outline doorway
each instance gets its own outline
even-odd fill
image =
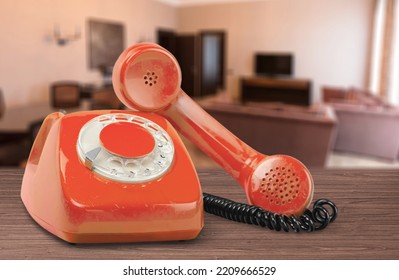
[[[224,31],[204,31],[200,33],[200,81],[200,91],[202,96],[213,94],[220,90],[225,88],[225,35]]]
[[[158,30],[158,44],[170,51],[176,58],[180,65],[182,73],[182,89],[189,95],[193,97],[201,97],[214,94],[220,90],[225,88],[225,37],[225,31],[204,31],[194,34],[179,34],[172,31]]]

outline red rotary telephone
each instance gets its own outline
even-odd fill
[[[305,230],[310,231],[323,228],[335,219],[337,212],[335,205],[329,201],[321,200],[315,203],[313,212],[307,210],[313,198],[313,182],[311,174],[303,164],[290,156],[282,155],[267,156],[259,153],[241,141],[210,116],[181,90],[181,71],[175,58],[166,50],[156,44],[142,43],[126,49],[115,63],[113,74],[113,86],[118,97],[131,111],[91,111],[69,114],[53,113],[46,118],[34,143],[27,165],[22,186],[21,197],[31,217],[50,232],[71,243],[121,242],[194,239],[203,228],[203,208],[209,212],[235,220],[288,231],[291,227],[294,231]],[[198,178],[188,153],[174,128],[183,134],[212,158],[241,184],[251,205],[238,204],[228,200],[204,194],[203,198]],[[332,215],[323,207],[325,203],[332,208]],[[315,223],[322,224],[315,228]]]

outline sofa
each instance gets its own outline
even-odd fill
[[[386,103],[380,98],[366,90],[351,87],[347,88],[333,87],[326,86],[322,88],[323,101],[334,109],[338,124],[337,136],[335,141],[334,150],[342,152],[371,156],[392,161],[397,159],[399,152],[399,109]]]
[[[332,110],[327,106],[307,107],[288,105],[276,103],[259,103],[233,104],[215,102],[201,103],[201,105],[207,112],[243,141],[258,151],[267,155],[278,154],[285,154],[290,155],[298,159],[308,166],[313,167],[324,167],[328,158],[329,153],[333,146],[336,132],[336,119]]]

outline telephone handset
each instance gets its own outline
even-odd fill
[[[310,231],[324,228],[337,217],[337,208],[330,200],[316,200],[312,211],[308,210],[313,196],[313,182],[311,174],[301,162],[289,156],[283,155],[265,156],[255,151],[232,134],[204,111],[180,89],[181,73],[176,59],[166,50],[155,44],[141,43],[129,48],[123,52],[115,64],[113,75],[113,86],[118,97],[126,106],[136,111],[109,110],[80,112],[66,115],[54,113],[46,117],[33,146],[27,164],[22,184],[21,197],[32,218],[48,231],[65,240],[74,243],[121,242],[194,239],[203,228],[203,210],[233,220],[262,226],[277,230]],[[251,205],[242,204],[201,192],[199,180],[192,162],[175,128],[192,141],[218,163],[241,184]]]
[[[313,179],[307,168],[295,158],[285,155],[266,156],[256,151],[239,139],[208,114],[181,89],[181,71],[177,61],[167,50],[155,44],[143,43],[131,47],[125,50],[116,61],[113,72],[113,83],[115,91],[120,100],[129,108],[147,112],[154,112],[167,118],[175,128],[210,156],[234,178],[238,181],[245,191],[250,204],[256,205],[275,213],[286,215],[302,215],[309,206],[313,197]],[[331,205],[335,216],[337,210]]]

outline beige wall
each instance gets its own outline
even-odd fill
[[[224,4],[213,4],[177,7],[164,4],[154,0],[68,0],[2,0],[0,7],[0,34],[2,34],[0,48],[0,86],[5,94],[7,106],[23,105],[34,102],[47,102],[49,82],[65,79],[71,79],[89,83],[101,81],[99,73],[88,68],[88,56],[86,34],[87,18],[94,18],[117,21],[125,24],[126,47],[142,39],[156,41],[155,31],[157,27],[175,28],[181,32],[192,32],[202,29],[225,29],[227,33],[227,43],[228,90],[236,97],[238,93],[238,77],[252,74],[253,52],[258,51],[290,51],[295,54],[296,62],[295,72],[297,77],[309,78],[313,80],[317,100],[319,87],[324,84],[365,86],[372,0],[271,0]],[[82,36],[80,40],[62,47],[58,46],[51,37],[53,26],[58,23],[62,32],[73,33],[77,26],[81,28]]]
[[[2,0],[0,6],[0,87],[4,92],[7,106],[13,106],[22,105],[34,102],[48,102],[48,88],[51,81],[66,79],[73,79],[84,82],[96,82],[100,80],[99,72],[88,69],[88,58],[86,34],[87,18],[93,18],[117,21],[125,24],[126,46],[130,45],[142,39],[155,41],[155,31],[157,27],[163,27],[176,28],[176,8],[151,0],[67,0]],[[81,28],[82,36],[80,40],[61,47],[56,44],[51,36],[54,24],[60,24],[61,32],[74,33],[76,26]]]
[[[253,71],[253,54],[257,51],[282,51],[293,52],[295,56],[295,75],[300,78],[311,78],[314,83],[314,98],[316,102],[319,98],[320,85],[361,86],[366,86],[366,76],[368,64],[369,40],[371,24],[371,13],[373,0],[271,0],[238,3],[188,6],[178,8],[178,24],[180,32],[195,32],[201,29],[225,29],[227,33],[227,48],[228,90],[235,97],[238,93],[238,78],[242,75],[251,75]]]

